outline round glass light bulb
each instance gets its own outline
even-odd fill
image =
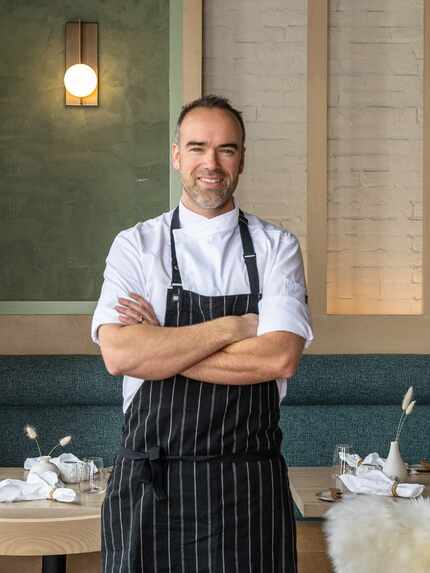
[[[75,64],[68,68],[65,73],[64,80],[65,87],[68,92],[76,97],[85,97],[91,94],[95,89],[97,85],[97,78],[96,74],[92,68],[85,64]]]

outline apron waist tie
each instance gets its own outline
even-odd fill
[[[162,500],[167,499],[164,483],[164,461],[209,462],[260,461],[279,457],[280,453],[279,449],[275,449],[263,450],[259,452],[249,452],[194,456],[190,455],[174,456],[165,454],[160,446],[156,446],[144,452],[136,451],[122,447],[119,450],[118,455],[124,458],[137,461],[144,461],[145,463],[143,482],[146,484],[152,483],[155,495],[158,500]]]

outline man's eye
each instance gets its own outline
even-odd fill
[[[190,151],[195,152],[199,152],[203,151],[203,148],[199,147],[194,147],[190,148]]]
[[[234,154],[235,152],[235,150],[233,149],[226,148],[222,150],[222,153],[230,156]]]

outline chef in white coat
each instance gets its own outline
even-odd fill
[[[202,571],[296,572],[295,528],[286,464],[281,452],[282,434],[279,427],[279,403],[286,391],[286,381],[297,367],[303,349],[313,339],[307,304],[303,265],[298,240],[289,232],[240,209],[233,195],[245,162],[245,127],[240,113],[223,98],[206,96],[184,107],[178,119],[177,139],[173,147],[173,165],[181,174],[183,192],[177,208],[122,232],[115,239],[108,256],[100,298],[93,317],[92,336],[101,347],[106,366],[112,374],[124,376],[123,387],[125,417],[121,447],[116,458],[103,508],[102,542],[104,570],[115,572]]]

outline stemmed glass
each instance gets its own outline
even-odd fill
[[[345,492],[345,487],[342,482],[339,478],[340,475],[348,473],[353,473],[353,468],[349,466],[346,460],[347,455],[352,454],[352,446],[349,444],[344,443],[340,444],[336,444],[333,456],[333,465],[332,476],[335,486],[335,488]]]
[[[105,490],[106,484],[106,478],[104,468],[103,458],[99,457],[83,458],[83,461],[86,474],[83,480],[81,478],[80,487],[80,491],[83,493],[100,493]]]

